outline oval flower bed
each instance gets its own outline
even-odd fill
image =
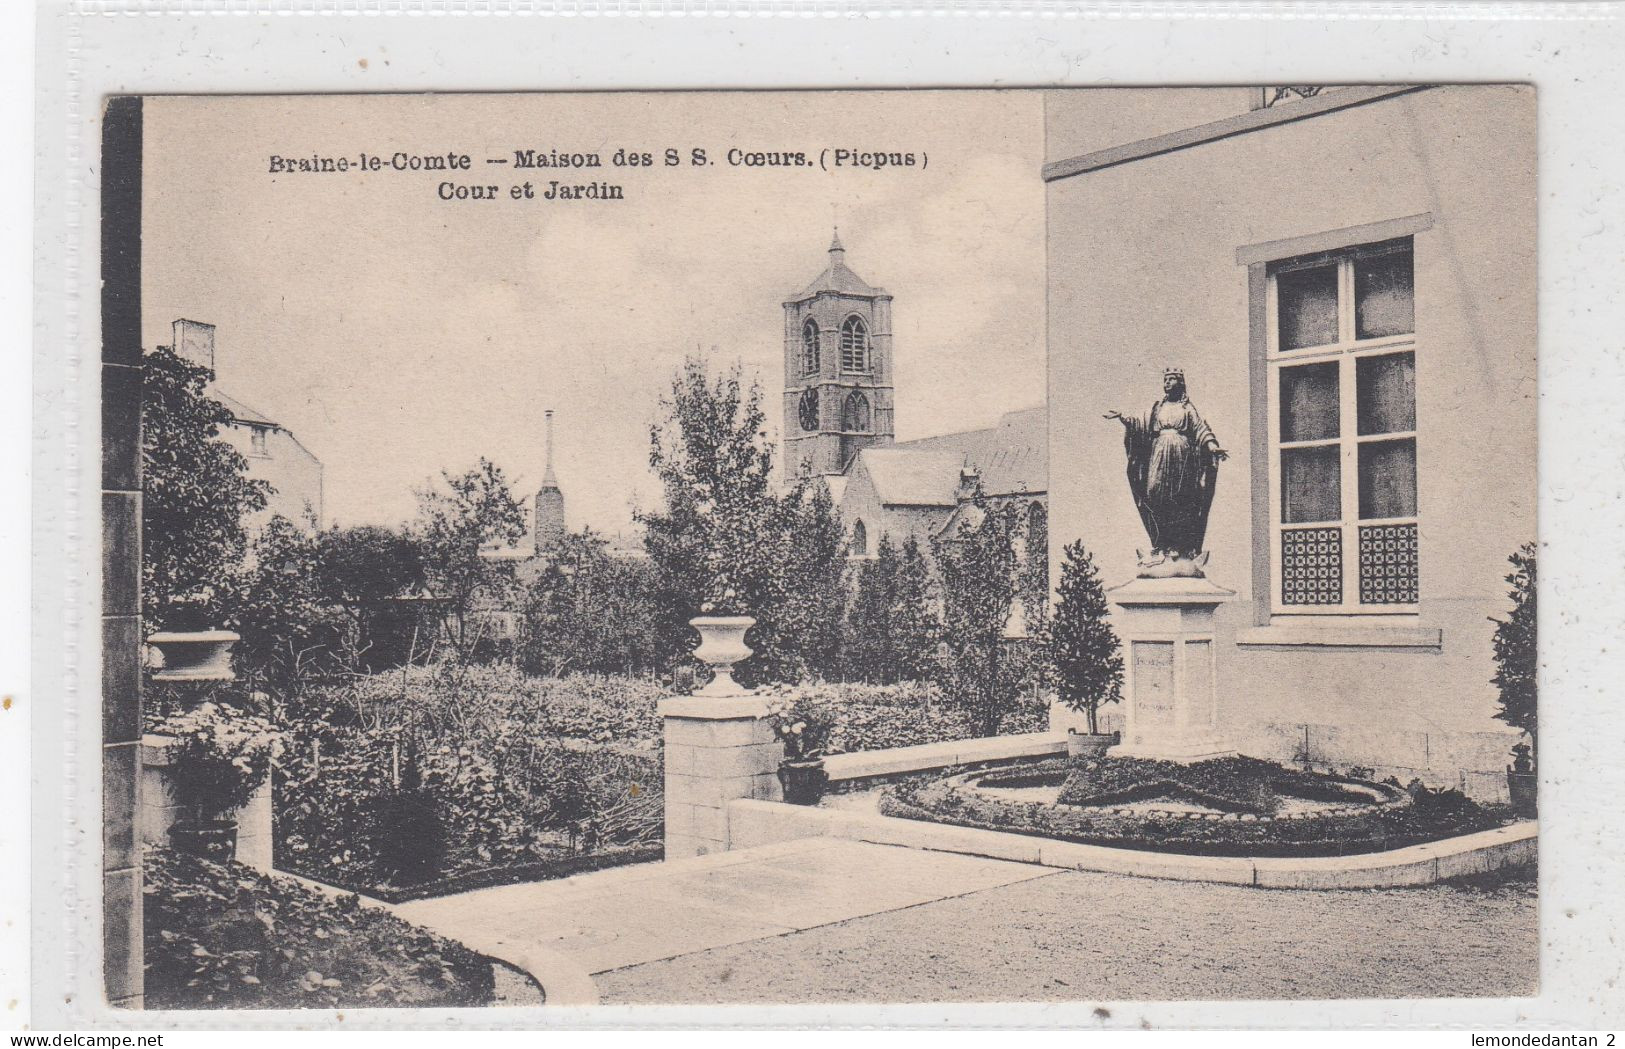
[[[879,810],[886,815],[1116,847],[1206,855],[1305,856],[1375,852],[1486,829],[1501,821],[1457,791],[1383,783],[1303,771],[1252,758],[1230,757],[1189,764],[1111,757],[1071,760],[1062,758],[974,771],[952,770],[931,778],[917,778],[886,789]]]

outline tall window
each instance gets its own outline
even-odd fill
[[[253,426],[250,431],[251,441],[251,454],[260,457],[268,457],[267,427]]]
[[[867,433],[871,430],[872,420],[870,403],[863,393],[854,391],[848,395],[843,404],[841,429],[847,432]]]
[[[1419,586],[1415,365],[1416,355],[1412,239],[1405,238],[1275,264],[1268,269],[1270,433],[1272,475],[1271,510],[1274,534],[1274,611],[1286,613],[1416,612]]]
[[[867,531],[865,524],[861,520],[857,520],[853,527],[849,551],[849,556],[866,556],[868,552]]]
[[[816,374],[819,370],[820,364],[819,330],[815,320],[808,319],[802,330],[802,368],[803,374]]]
[[[841,367],[844,372],[867,372],[869,368],[869,333],[863,320],[855,315],[848,318],[842,325],[840,342],[841,352]]]

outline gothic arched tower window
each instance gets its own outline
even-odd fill
[[[867,372],[869,368],[869,329],[860,316],[854,315],[847,318],[842,326],[840,339],[841,355],[841,367],[844,372]]]
[[[815,320],[808,319],[802,330],[802,374],[807,375],[816,374],[820,368],[819,328]]]
[[[849,554],[853,556],[864,556],[868,554],[867,529],[862,519],[856,521],[853,527],[849,550]]]
[[[852,392],[845,400],[842,412],[842,430],[847,432],[868,433],[872,426],[871,408],[868,398],[860,392]]]

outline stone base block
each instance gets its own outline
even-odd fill
[[[1241,752],[1228,741],[1221,738],[1198,737],[1194,738],[1160,738],[1116,745],[1108,750],[1108,756],[1189,763],[1224,757],[1235,756]]]

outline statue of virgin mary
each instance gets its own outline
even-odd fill
[[[1228,458],[1215,435],[1187,395],[1182,369],[1166,369],[1163,378],[1164,397],[1144,413],[1108,412],[1106,418],[1118,418],[1124,426],[1129,486],[1152,547],[1150,556],[1141,558],[1142,575],[1199,575],[1206,558],[1202,551],[1207,522],[1215,488],[1218,463]]]

